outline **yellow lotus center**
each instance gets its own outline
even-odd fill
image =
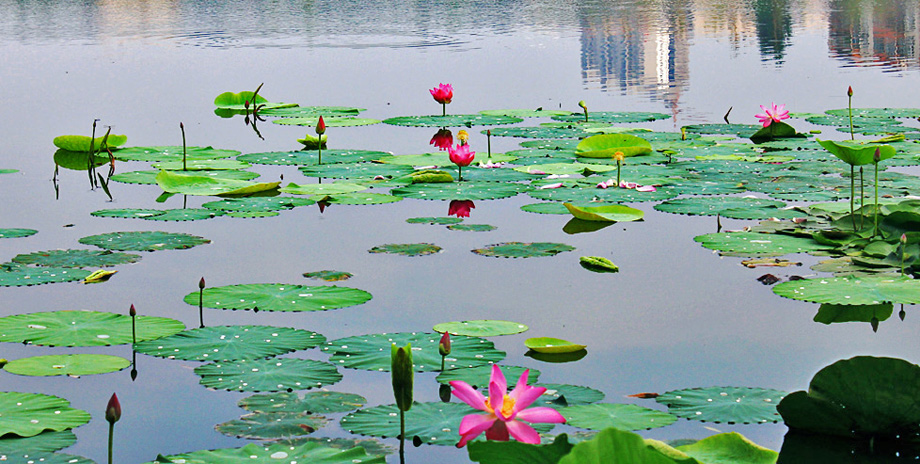
[[[462,130],[458,132],[458,139],[464,141],[468,140],[469,136],[467,132],[463,130]]]
[[[515,400],[507,395],[504,395],[503,399],[503,403],[501,409],[501,413],[502,417],[510,417],[513,412],[515,404]],[[488,396],[485,401],[485,406],[488,412],[494,414],[495,412],[492,407]]]
[[[618,151],[614,153],[614,159],[618,161],[623,161],[625,158],[623,152]]]

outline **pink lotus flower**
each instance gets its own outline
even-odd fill
[[[450,130],[446,129],[441,129],[430,139],[430,145],[434,145],[436,147],[441,151],[449,149],[453,143],[453,136]]]
[[[469,200],[451,200],[449,206],[448,216],[466,217],[470,217],[470,210],[475,208],[473,201]],[[449,346],[449,337],[448,339],[448,348]]]
[[[759,122],[763,124],[763,127],[767,127],[774,122],[780,122],[784,119],[789,119],[789,112],[785,108],[785,104],[777,105],[772,102],[770,110],[762,105],[760,106],[764,112],[754,116],[759,119]]]
[[[521,421],[533,423],[565,423],[565,418],[557,411],[548,407],[527,408],[546,391],[546,387],[532,387],[527,385],[529,369],[524,371],[513,390],[507,394],[507,384],[504,376],[499,367],[493,364],[491,378],[489,384],[489,395],[488,399],[464,381],[451,381],[450,385],[454,388],[452,394],[474,408],[487,414],[469,414],[462,419],[459,429],[461,439],[456,446],[461,447],[484,432],[488,440],[508,441],[510,436],[521,442],[531,444],[540,444],[539,434],[529,425]]]
[[[472,162],[475,156],[475,152],[471,151],[468,145],[455,145],[457,146],[448,148],[449,157],[450,161],[460,167],[467,166]]]
[[[451,84],[445,84],[441,83],[438,87],[429,90],[435,101],[442,104],[447,104],[451,103],[453,92]]]

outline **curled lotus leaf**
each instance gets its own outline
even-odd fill
[[[78,135],[64,135],[55,137],[53,143],[57,148],[73,152],[78,152],[87,153],[91,151],[100,151],[109,148],[115,148],[127,142],[127,136],[121,135],[109,134],[111,135],[92,138],[88,136]]]
[[[819,278],[803,279],[785,282],[777,285],[773,288],[774,293],[787,298],[825,304],[825,303],[849,305],[876,305],[885,303],[920,304],[920,281],[905,276],[895,275],[853,275],[833,278]]]
[[[272,412],[270,413],[255,413],[244,415],[238,419],[233,420],[216,425],[215,429],[222,434],[247,439],[287,439],[310,434],[327,424],[330,420],[325,417],[296,413]]]
[[[90,416],[87,412],[70,407],[70,402],[60,397],[34,393],[0,392],[0,436],[8,436],[31,437],[46,431],[59,431],[71,429],[80,426],[89,422]]]
[[[376,246],[368,250],[371,253],[376,253],[399,254],[412,257],[430,255],[441,251],[441,247],[433,244],[425,243],[416,243],[414,244],[388,244]]]
[[[638,209],[620,205],[595,206],[579,207],[567,202],[563,204],[575,218],[588,221],[611,222],[629,222],[641,220],[644,216],[644,212]]]
[[[742,387],[711,387],[707,388],[697,388],[669,391],[656,397],[657,402],[668,406],[669,412],[679,417],[707,422],[735,424],[739,423],[746,424],[775,423],[781,420],[775,408],[788,393],[782,391],[769,389]]]
[[[367,403],[366,399],[360,395],[327,391],[311,391],[301,395],[295,392],[279,392],[253,395],[242,399],[238,404],[242,408],[248,411],[269,413],[274,412],[316,414],[325,414],[352,411],[361,407]]]
[[[190,248],[198,245],[210,243],[210,240],[201,237],[188,234],[152,231],[131,231],[127,232],[115,232],[84,237],[79,239],[80,244],[93,245],[107,250],[126,251],[150,251],[184,249]]]
[[[27,237],[35,234],[39,231],[33,229],[17,228],[0,228],[0,239],[5,238],[16,238]]]
[[[132,343],[132,318],[127,315],[104,312],[80,310],[58,311],[11,315],[0,318],[0,342],[11,342],[32,344],[46,346],[103,346]],[[171,318],[139,315],[135,317],[134,325],[137,341],[149,340],[166,336],[182,331],[186,327],[180,322]]]
[[[97,267],[106,267],[137,262],[141,259],[140,255],[100,250],[67,249],[69,250],[50,250],[17,255],[11,260],[18,263],[30,265],[72,268]]]
[[[304,273],[303,276],[307,278],[332,282],[335,281],[344,281],[354,276],[349,272],[330,270],[323,270],[321,271],[317,271]]]
[[[525,346],[529,349],[541,353],[557,354],[558,353],[569,353],[583,350],[587,347],[584,345],[576,344],[566,340],[549,337],[534,337],[525,340]]]
[[[255,91],[243,91],[236,93],[227,91],[220,94],[215,98],[214,103],[217,108],[237,110],[244,110],[248,109],[246,103],[249,102],[249,108],[253,108],[254,105],[264,105],[265,110],[276,108],[294,107],[298,104],[290,103],[276,103],[270,102],[261,95],[256,95]]]
[[[579,259],[579,264],[584,268],[593,272],[604,273],[614,273],[619,272],[619,267],[607,258],[595,256],[584,256]]]
[[[623,430],[646,430],[670,425],[676,421],[677,417],[668,413],[631,404],[595,403],[570,406],[557,409],[566,419],[566,425],[594,430],[601,430],[613,427]]]
[[[510,335],[524,332],[528,330],[528,326],[516,322],[500,320],[471,320],[467,321],[461,321],[441,323],[434,326],[433,330],[439,333],[449,333],[452,335],[461,335],[479,337]]]
[[[382,333],[342,338],[328,342],[321,350],[332,353],[330,361],[348,368],[385,372],[391,370],[391,359],[390,346],[394,343],[398,346],[404,346],[408,343],[412,343],[414,367],[417,372],[430,372],[440,370],[442,358],[438,350],[441,333]],[[445,359],[445,369],[467,368],[495,363],[504,359],[505,353],[496,349],[491,341],[481,338],[458,335],[451,338],[451,352]]]
[[[162,170],[156,177],[157,185],[168,193],[176,193],[186,195],[215,196],[222,195],[248,195],[277,189],[281,182],[257,182],[229,179],[220,179],[204,176],[183,174],[175,171]]]
[[[326,446],[321,443],[313,441],[306,441],[292,444],[284,443],[251,444],[238,448],[230,448],[194,451],[194,452],[165,456],[169,461],[174,463],[181,462],[189,464],[219,463],[226,464],[260,464],[277,463],[281,461],[322,464],[386,464],[385,456],[371,456],[360,446],[348,449],[338,449],[332,446]],[[155,464],[159,461],[153,461],[145,464]]]
[[[302,390],[335,384],[343,378],[334,365],[326,362],[307,359],[291,358],[269,358],[267,359],[245,359],[226,362],[222,361],[206,364],[195,368],[195,373],[200,376],[200,384],[210,388],[244,392],[272,392]]]
[[[487,246],[487,247],[472,250],[472,252],[483,256],[512,258],[546,257],[555,255],[562,252],[572,251],[576,248],[569,245],[559,243],[541,242],[526,243],[520,242],[507,242]]]
[[[2,369],[14,374],[28,376],[57,376],[61,375],[78,376],[109,373],[119,371],[130,366],[131,362],[124,358],[116,356],[100,354],[82,354],[75,354],[37,356],[13,360],[4,365]]]
[[[171,359],[198,361],[228,361],[240,359],[255,359],[271,357],[294,351],[308,349],[325,343],[325,337],[315,332],[292,328],[251,325],[215,326],[191,329],[159,339],[137,343],[134,349],[139,353]]]
[[[365,303],[372,298],[371,294],[365,291],[353,288],[334,286],[310,286],[287,284],[239,284],[235,285],[205,288],[202,292],[202,302],[205,307],[219,309],[273,311],[282,311],[286,312],[331,310]],[[199,303],[199,291],[186,294],[184,301],[196,307]]]
[[[713,435],[693,443],[676,447],[677,450],[701,462],[716,464],[721,463],[744,464],[773,464],[777,462],[778,456],[777,452],[758,445],[737,432],[730,432]]]

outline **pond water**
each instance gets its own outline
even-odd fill
[[[721,122],[728,109],[731,122],[753,124],[760,105],[783,103],[795,113],[846,107],[849,85],[857,107],[917,107],[920,7],[912,1],[471,1],[467,2],[297,1],[107,1],[51,2],[0,0],[0,46],[2,94],[0,168],[19,171],[0,175],[0,226],[38,229],[33,237],[0,240],[0,262],[31,251],[80,248],[79,237],[115,231],[160,230],[201,235],[212,243],[186,250],[147,252],[139,263],[119,266],[111,281],[94,286],[75,283],[0,288],[0,316],[67,309],[91,309],[124,314],[133,303],[141,314],[170,317],[196,328],[198,311],[182,301],[204,275],[210,287],[253,282],[318,285],[301,274],[331,268],[356,275],[340,285],[368,290],[374,299],[360,306],[321,312],[287,313],[205,310],[206,325],[262,324],[310,329],[331,339],[380,332],[429,331],[434,324],[455,320],[504,319],[529,325],[528,333],[491,338],[508,356],[502,363],[538,368],[543,382],[585,385],[605,392],[608,401],[662,408],[651,401],[626,398],[628,394],[710,386],[751,386],[791,391],[805,389],[815,372],[836,360],[862,354],[920,360],[915,313],[882,322],[877,333],[866,323],[822,325],[812,321],[818,305],[782,299],[755,279],[765,273],[809,275],[815,257],[796,256],[805,266],[778,272],[743,268],[738,258],[722,258],[692,242],[695,235],[717,231],[715,218],[665,215],[640,202],[646,220],[573,236],[562,230],[569,216],[525,213],[518,208],[535,200],[523,194],[506,200],[477,201],[468,222],[498,227],[482,234],[406,223],[406,218],[447,215],[448,202],[413,200],[370,206],[300,207],[271,218],[152,223],[92,217],[89,212],[107,208],[194,208],[214,198],[174,196],[159,204],[160,187],[111,183],[112,202],[101,189],[90,190],[85,172],[61,170],[54,183],[53,137],[64,134],[89,134],[94,118],[128,137],[128,146],[180,145],[183,122],[190,144],[239,150],[244,153],[293,150],[312,128],[261,123],[261,138],[241,120],[215,117],[213,99],[218,93],[255,89],[272,101],[365,108],[360,117],[378,118],[439,113],[427,90],[441,82],[454,84],[451,115],[506,108],[577,110],[581,99],[594,111],[645,111],[671,114],[670,118],[636,126],[672,132],[687,124]],[[32,378],[0,372],[1,390],[55,394],[94,414],[91,423],[75,430],[79,441],[64,452],[106,460],[104,408],[111,393],[117,391],[125,414],[117,426],[116,461],[146,462],[158,455],[248,444],[216,432],[213,426],[244,414],[235,404],[247,395],[204,389],[192,369],[199,364],[138,355],[136,381],[125,371],[97,376]],[[328,129],[330,148],[381,150],[399,155],[427,153],[433,129],[380,125]],[[717,431],[738,431],[760,444],[778,451],[787,428],[782,425],[728,425],[683,421],[642,435],[659,439],[702,438]],[[469,253],[474,248],[507,241],[567,243],[577,250],[548,258],[496,259]],[[573,363],[543,363],[525,356],[524,339],[539,336],[559,337],[589,346],[587,357]],[[329,389],[362,394],[371,406],[393,403],[389,374],[343,369],[344,379]],[[130,346],[72,349],[4,344],[0,356],[9,359],[57,353],[102,353],[131,358]],[[444,251],[422,258],[367,253],[374,245],[420,242],[437,243]],[[407,452],[409,462],[464,462],[466,450],[425,445]],[[293,167],[254,166],[263,181],[314,183]],[[619,274],[591,274],[578,265],[578,256],[604,256],[620,266]],[[416,375],[416,400],[438,401],[434,373]],[[493,152],[515,150],[522,139],[491,137]],[[316,436],[350,437],[334,420]],[[487,138],[473,126],[469,143],[481,154]],[[288,356],[325,360],[328,356],[314,348]],[[146,163],[119,162],[117,172],[145,169]],[[750,222],[723,220],[725,228],[738,228]],[[845,138],[824,126],[824,137]],[[796,120],[799,131],[819,128]]]

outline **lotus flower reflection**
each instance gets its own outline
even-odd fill
[[[785,109],[785,104],[776,105],[775,103],[771,103],[771,107],[768,109],[762,105],[760,106],[763,111],[763,113],[756,114],[755,116],[764,127],[768,127],[774,122],[780,122],[785,119],[789,119],[789,111]]]
[[[475,208],[474,202],[470,200],[451,200],[449,206],[448,216],[466,217],[470,217],[470,211]],[[447,347],[449,348],[449,338]]]
[[[529,369],[524,371],[513,390],[507,394],[507,383],[501,370],[497,365],[493,365],[489,388],[489,397],[485,397],[464,381],[451,381],[450,385],[454,388],[453,395],[474,408],[487,414],[471,414],[463,417],[459,429],[461,439],[456,446],[461,447],[484,432],[488,440],[508,441],[510,436],[521,442],[531,444],[540,444],[539,434],[529,425],[521,421],[533,423],[565,423],[565,418],[557,411],[548,407],[527,408],[546,391],[546,387],[533,387],[527,385]]]
[[[452,146],[453,142],[453,136],[450,130],[445,128],[438,130],[436,134],[432,137],[430,141],[430,145],[433,145],[441,151],[448,150]]]

